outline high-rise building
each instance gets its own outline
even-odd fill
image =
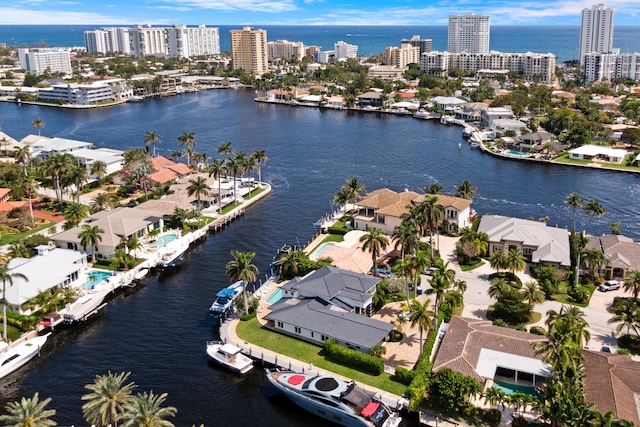
[[[232,55],[233,69],[242,69],[246,72],[261,75],[268,70],[268,62],[267,31],[260,29],[256,30],[251,27],[245,27],[241,30],[231,30],[230,34]]]
[[[339,41],[334,44],[335,59],[356,59],[357,57],[358,45],[349,44],[343,41]]]
[[[153,28],[149,25],[144,26],[137,24],[130,30],[131,50],[134,56],[139,57],[150,56],[161,56],[168,55],[168,50],[166,40],[166,32],[165,28]]]
[[[52,73],[61,72],[67,74],[72,74],[72,69],[70,59],[70,50],[62,48],[46,48],[34,49],[22,48],[17,50],[21,69],[25,70],[33,74],[38,75],[48,71]]]
[[[305,55],[305,47],[303,42],[290,42],[286,40],[278,40],[274,42],[268,42],[268,56],[269,62],[283,58],[288,59],[296,58],[301,61]]]
[[[422,55],[423,53],[427,53],[432,51],[432,39],[421,39],[419,35],[415,35],[408,39],[403,39],[400,44],[408,43],[412,46],[419,48],[419,55]]]
[[[579,57],[581,65],[584,65],[586,55],[590,53],[613,53],[614,10],[610,8],[606,8],[603,4],[593,5],[591,9],[585,8],[582,12],[582,20],[580,34]]]
[[[122,27],[106,27],[99,30],[88,31],[84,31],[85,47],[88,53],[94,53],[121,52],[127,54],[131,52],[130,45],[129,29]]]
[[[405,67],[409,64],[415,63],[419,63],[420,53],[419,47],[413,46],[406,41],[403,41],[400,48],[396,47],[388,47],[385,49],[386,53],[386,64],[391,66],[400,67]]]
[[[463,52],[472,53],[489,53],[490,27],[490,17],[486,15],[465,14],[457,16],[449,16],[448,35],[448,51],[454,53],[459,53]]]
[[[203,24],[198,25],[198,27],[188,27],[183,24],[175,24],[170,28],[166,28],[167,38],[167,48],[169,56],[185,58],[190,58],[200,56],[207,56],[220,54],[219,28],[208,28]]]

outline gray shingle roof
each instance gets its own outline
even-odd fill
[[[307,298],[303,299],[284,299],[270,307],[274,310],[264,318],[269,320],[278,321],[300,327],[334,339],[338,341],[347,342],[359,347],[369,349],[384,340],[394,326],[388,323],[346,311],[319,298]]]
[[[359,301],[363,302],[370,299],[377,283],[382,279],[379,278],[361,274],[329,266],[325,266],[317,270],[300,279],[289,281],[283,288],[298,292],[305,297],[318,296],[326,300],[330,300],[337,297],[350,299],[354,301]]]

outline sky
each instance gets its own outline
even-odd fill
[[[169,25],[173,24],[242,25],[442,25],[448,24],[448,16],[469,13],[491,15],[491,25],[580,25],[581,9],[591,7],[598,2],[591,0],[532,0],[517,2],[510,0],[353,0],[349,1],[331,0],[2,0],[0,4],[0,25],[43,25],[47,24],[102,25],[129,25],[136,24]],[[640,0],[612,0],[604,4],[615,10],[615,25],[640,25]]]

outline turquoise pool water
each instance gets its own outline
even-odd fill
[[[176,234],[170,233],[172,234],[166,234],[162,236],[159,237],[154,244],[156,247],[160,248],[164,246],[177,238]]]
[[[330,246],[332,246],[335,244],[331,242],[325,242],[327,243],[323,243],[313,254],[313,259],[315,259],[319,258],[322,253]]]
[[[530,153],[527,153],[515,151],[509,151],[506,153],[513,156],[522,157],[529,157],[530,155]]]
[[[494,387],[510,395],[517,391],[518,391],[534,396],[538,396],[538,393],[534,387],[516,384],[506,382],[498,380],[495,380],[493,386]]]
[[[86,283],[82,285],[82,288],[88,290],[92,289],[98,284],[112,276],[112,273],[108,271],[96,270],[92,270],[88,273],[89,279]]]
[[[272,304],[276,303],[278,301],[282,298],[282,289],[278,288],[267,298],[267,303],[271,305]]]

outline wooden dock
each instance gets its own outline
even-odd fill
[[[230,213],[226,214],[212,222],[209,226],[209,231],[214,233],[220,231],[236,219],[244,215],[245,213],[245,208],[241,207],[230,212]]]

